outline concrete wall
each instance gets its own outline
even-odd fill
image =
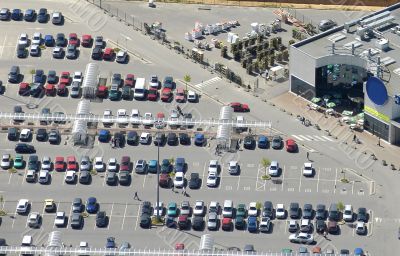
[[[286,3],[305,4],[309,4],[336,5],[357,6],[380,6],[384,7],[387,6],[392,5],[398,2],[397,0],[278,0],[275,2],[280,3]]]
[[[316,60],[311,56],[292,46],[290,49],[290,61],[289,66],[290,74],[295,76],[313,86],[315,86],[315,74]]]

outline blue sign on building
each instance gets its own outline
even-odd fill
[[[400,105],[400,95],[396,95],[394,96],[395,102],[395,104]]]

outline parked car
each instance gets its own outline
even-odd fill
[[[201,181],[199,173],[191,173],[189,183],[189,188],[192,189],[199,189],[201,186]]]
[[[238,102],[233,102],[228,105],[231,107],[232,107],[234,112],[249,112],[250,110],[248,105],[247,104],[243,104]]]
[[[304,233],[303,233],[299,232],[301,233],[291,234],[289,237],[289,241],[293,243],[305,243],[310,244],[314,242],[313,236],[312,234]]]
[[[336,27],[336,23],[333,21],[329,19],[324,19],[323,21],[322,19],[318,25],[319,30],[321,31],[325,31],[330,29],[334,27],[335,25]]]
[[[69,44],[66,49],[66,58],[69,59],[76,59],[77,57],[77,49],[76,45]]]
[[[116,55],[116,62],[119,63],[126,63],[128,59],[128,55],[126,51],[124,51],[120,50]]]
[[[45,8],[40,8],[37,16],[37,19],[39,23],[46,23],[48,20],[48,16],[47,9]]]
[[[85,34],[83,35],[82,36],[81,43],[82,47],[91,47],[92,43],[92,39],[91,35]]]
[[[52,22],[55,25],[59,25],[63,23],[63,14],[62,16],[61,12],[56,12],[52,13],[52,18],[51,16]]]
[[[282,147],[282,138],[279,136],[275,136],[272,138],[272,142],[271,145],[273,149],[281,149]]]
[[[291,139],[287,139],[285,143],[286,147],[286,151],[289,152],[296,152],[298,151],[298,147],[295,141],[296,140]]]

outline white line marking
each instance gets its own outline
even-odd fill
[[[335,169],[335,176],[334,191],[334,195],[336,192],[337,178],[338,171],[336,167]]]
[[[202,188],[203,186],[206,182],[204,178],[205,178],[206,169],[207,165],[207,163],[205,162],[203,170],[202,181]]]
[[[222,80],[220,77],[215,77],[213,78],[212,78],[208,80],[202,82],[194,85],[193,86],[200,89],[207,86],[219,81]]]
[[[3,43],[1,47],[0,58],[2,58],[4,50],[7,37],[7,33],[6,32],[5,37]]]
[[[320,136],[329,141],[334,141],[334,140],[326,136]]]
[[[122,231],[123,229],[125,220],[127,208],[128,207],[127,202],[126,204],[123,217],[121,228]]]
[[[307,137],[303,135],[297,135],[307,141],[311,141],[312,140]]]
[[[140,213],[141,207],[141,205],[139,205],[139,206],[136,218],[135,230],[137,230],[138,223],[139,221],[139,217],[138,217]]]
[[[224,169],[224,165],[222,164],[220,165],[221,169],[221,172],[219,176],[219,185],[218,189],[221,189],[222,185],[222,178]]]
[[[302,172],[301,170],[300,172],[299,185],[299,193],[301,190],[301,185],[302,183],[301,184],[302,179],[302,175],[303,177]]]
[[[107,229],[109,229],[111,225],[112,211],[113,213],[114,202],[112,205],[111,212],[109,216],[108,226]]]
[[[319,192],[319,186],[320,178],[320,174],[321,170],[319,169],[318,168],[317,181],[317,192]]]
[[[304,139],[299,137],[300,136],[295,135],[291,135],[291,136],[300,141],[304,141]]]
[[[322,141],[326,141],[326,140],[316,135],[314,135],[314,139],[315,138],[318,140]]]
[[[240,176],[239,174],[237,185],[237,190],[239,190],[240,184]]]
[[[147,175],[143,175],[145,176],[144,179],[143,184],[143,188],[145,188],[145,184]],[[132,184],[134,182],[131,182],[131,186]]]
[[[283,191],[284,187],[284,182],[285,170],[285,166],[284,164],[282,171],[282,178],[281,191]]]
[[[13,175],[13,174],[12,172],[9,176],[8,184],[10,184],[11,183],[11,179]]]

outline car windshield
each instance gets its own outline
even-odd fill
[[[183,179],[183,177],[176,177],[177,182],[178,181],[182,181]]]

